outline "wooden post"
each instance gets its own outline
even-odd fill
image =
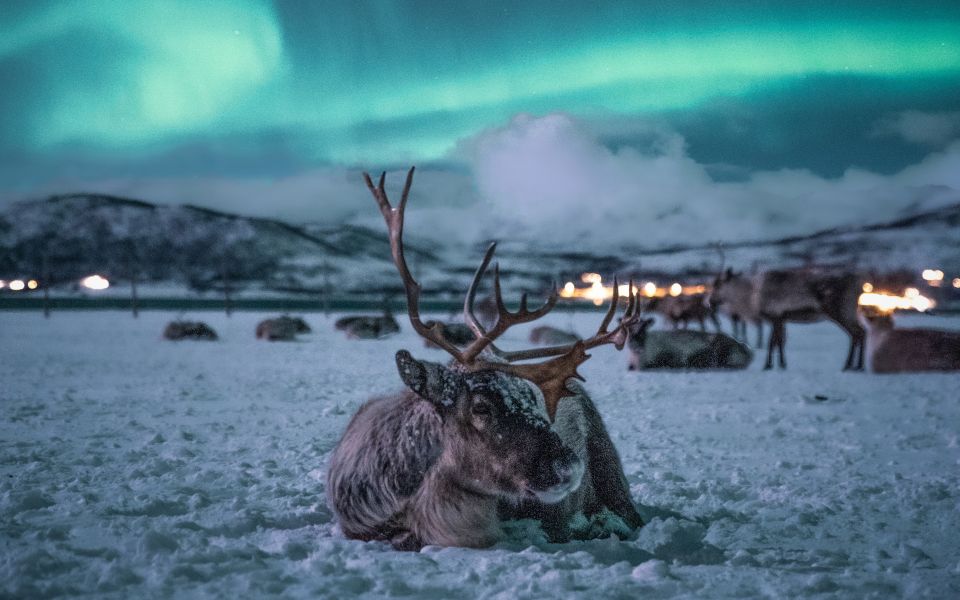
[[[47,255],[44,253],[42,256],[42,265],[41,274],[42,280],[40,283],[43,289],[43,310],[45,318],[50,318],[51,311],[50,304],[50,298],[49,294],[50,280],[48,261]]]
[[[227,261],[225,256],[221,261],[221,276],[223,287],[225,306],[225,312],[228,317],[232,315],[232,303],[229,280],[227,270]]]

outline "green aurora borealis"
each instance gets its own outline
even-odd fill
[[[917,159],[924,150],[890,140],[882,149],[869,134],[879,117],[902,110],[950,111],[960,109],[960,5],[884,3],[812,3],[799,10],[793,3],[729,3],[603,2],[478,2],[468,5],[445,1],[271,2],[256,0],[67,0],[56,2],[6,2],[0,12],[0,189],[20,189],[64,175],[114,176],[284,173],[319,164],[360,165],[452,160],[459,141],[505,123],[516,113],[566,112],[587,122],[603,123],[611,144],[631,144],[628,125],[623,135],[611,134],[611,122],[656,121],[681,131],[697,160],[757,168],[801,167],[832,175],[853,164],[890,171]]]

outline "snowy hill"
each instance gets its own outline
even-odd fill
[[[344,236],[322,231],[315,234],[297,226],[275,220],[234,215],[192,206],[168,206],[104,195],[74,194],[15,204],[0,216],[0,277],[36,277],[62,285],[94,272],[122,281],[135,276],[142,282],[167,283],[175,290],[200,292],[222,288],[225,283],[251,292],[318,293],[326,280],[337,280],[348,292],[369,282],[386,280],[393,272],[388,253],[380,252],[372,233],[367,236],[375,251],[344,243]],[[410,250],[426,264],[436,262],[432,253]]]
[[[147,288],[174,296],[218,292],[226,284],[241,295],[292,295],[311,298],[323,293],[375,297],[401,292],[384,230],[348,224],[292,224],[276,220],[235,215],[192,206],[156,205],[136,200],[103,195],[75,194],[16,204],[0,215],[0,278],[31,277],[52,281],[58,293],[70,293],[77,278],[96,272],[120,282],[135,277]],[[960,203],[912,213],[894,221],[833,229],[781,239],[742,241],[723,245],[725,264],[739,269],[810,264],[830,265],[867,271],[916,271],[929,267],[943,268],[950,277],[960,276]],[[574,242],[561,251],[520,240],[503,240],[497,249],[506,288],[542,294],[553,281],[575,280],[585,270],[625,277],[706,279],[716,272],[721,260],[715,243],[704,242],[687,245],[616,247],[603,254],[582,251]],[[483,252],[483,244],[414,240],[408,243],[408,261],[430,296],[458,298],[466,287]],[[690,239],[690,233],[678,232],[678,239]]]

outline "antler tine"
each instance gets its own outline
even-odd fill
[[[402,239],[404,218],[404,211],[412,180],[414,170],[412,167],[408,173],[406,184],[400,203],[396,208],[391,207],[385,191],[385,172],[382,172],[377,186],[375,188],[368,173],[363,173],[364,180],[378,204],[388,227],[392,258],[403,282],[406,294],[408,315],[412,326],[417,333],[443,349],[459,361],[463,363],[463,356],[457,347],[450,343],[443,337],[440,324],[435,324],[432,328],[423,323],[419,314],[419,298],[422,287],[413,277],[406,263]]]
[[[497,319],[491,330],[487,331],[479,322],[473,313],[473,305],[478,284],[489,263],[496,245],[492,243],[471,284],[465,303],[465,319],[478,338],[462,352],[466,360],[471,361],[479,355],[488,346],[495,354],[508,361],[511,353],[501,351],[492,343],[513,325],[534,321],[544,316],[554,308],[559,298],[555,285],[549,297],[541,307],[532,311],[528,309],[525,293],[521,298],[520,306],[517,312],[512,312],[507,309],[503,300],[498,263],[494,267],[494,295],[498,313]]]
[[[492,242],[488,248],[481,263],[475,273],[467,292],[464,303],[464,318],[466,323],[471,329],[478,339],[486,335],[486,330],[479,321],[474,313],[474,306],[477,289],[482,278],[496,249],[496,242]]]
[[[605,333],[616,312],[618,307],[620,294],[619,293],[619,286],[617,278],[614,276],[613,284],[611,304],[598,330],[598,333]]]
[[[403,212],[404,211],[407,201],[411,187],[415,168],[413,165],[409,170],[407,176],[405,184],[402,193],[400,202],[398,206],[398,211]],[[382,182],[381,185],[382,188]]]

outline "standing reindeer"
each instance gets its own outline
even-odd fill
[[[861,290],[861,283],[858,277],[852,274],[828,274],[811,272],[806,270],[767,270],[755,274],[751,281],[751,311],[764,320],[770,322],[771,327],[764,370],[772,369],[774,351],[778,351],[779,367],[786,368],[784,349],[786,338],[786,322],[807,323],[817,322],[827,317],[850,335],[850,344],[844,370],[861,370],[863,366],[864,331],[857,319],[858,300]],[[722,275],[714,282],[713,295],[722,299],[727,281]]]
[[[747,336],[747,322],[753,323],[757,330],[756,347],[761,348],[763,344],[763,322],[756,310],[753,300],[753,279],[736,273],[730,267],[714,280],[712,288],[707,298],[708,304],[716,310],[729,316],[733,325],[733,337],[746,342]]]
[[[506,309],[501,295],[499,269],[493,269],[497,317],[488,330],[474,314],[475,293],[496,248],[491,244],[473,279],[464,304],[464,318],[477,338],[462,350],[445,339],[437,327],[428,327],[419,315],[420,284],[414,280],[404,258],[402,238],[404,211],[414,171],[411,167],[398,207],[390,207],[382,174],[377,188],[365,173],[365,180],[388,225],[393,259],[405,286],[410,323],[418,334],[448,352],[455,359],[449,366],[416,360],[404,349],[396,354],[398,370],[407,391],[367,401],[353,417],[331,457],[327,477],[327,498],[344,534],[351,539],[388,541],[397,549],[415,550],[427,545],[486,547],[502,536],[502,518],[537,518],[551,539],[559,542],[588,532],[571,531],[570,520],[579,513],[596,518],[613,513],[619,534],[643,525],[632,502],[620,460],[599,415],[585,390],[570,379],[579,377],[576,367],[590,357],[585,351],[606,344],[623,347],[629,327],[637,321],[638,302],[632,292],[620,325],[607,332],[619,303],[616,295],[596,334],[575,344],[511,352],[500,351],[493,343],[512,326],[537,320],[554,308],[558,298],[555,290],[543,307],[528,311],[525,294],[516,313]],[[518,363],[535,358],[549,358],[541,363]]]
[[[866,331],[866,350],[867,364],[873,373],[887,373],[929,371],[960,371],[960,331],[952,331],[932,329],[895,329],[892,314],[861,311],[860,320]]]

